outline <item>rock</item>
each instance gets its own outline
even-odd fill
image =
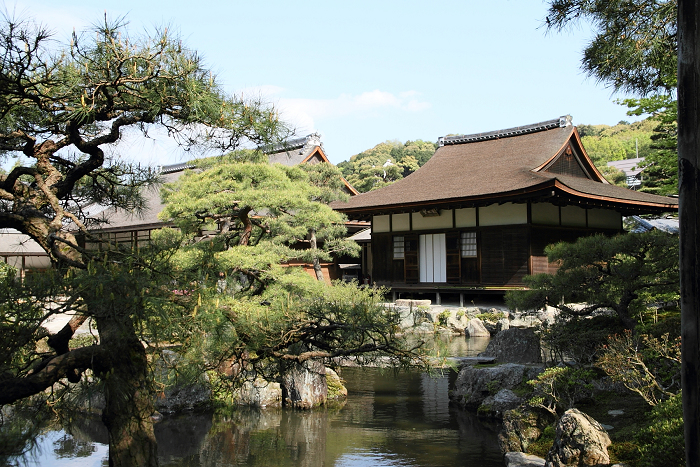
[[[523,452],[527,450],[531,443],[540,438],[545,428],[554,422],[554,416],[547,412],[526,407],[504,411],[502,429],[498,436],[499,446],[503,452],[508,452],[512,451]]]
[[[155,404],[155,408],[158,412],[170,414],[179,412],[192,410],[201,407],[206,406],[210,404],[212,395],[210,387],[202,383],[192,383],[194,384],[180,385],[166,388],[156,399]]]
[[[510,322],[507,318],[503,318],[499,320],[498,321],[496,325],[496,331],[499,332],[506,330],[510,328]]]
[[[432,319],[429,312],[430,308],[426,306],[415,307],[403,306],[397,306],[393,310],[399,314],[401,320],[399,326],[403,329],[411,329],[416,332],[416,327],[423,325],[429,326],[431,332],[433,332]]]
[[[539,328],[542,324],[542,320],[539,319],[538,316],[526,314],[521,314],[515,316],[510,322],[510,327],[527,328]]]
[[[341,400],[347,398],[348,393],[347,389],[344,385],[342,380],[336,372],[330,368],[326,368],[326,380],[328,389],[327,392],[327,396],[328,400]]]
[[[538,363],[542,362],[541,353],[540,338],[531,329],[511,328],[498,333],[489,343],[486,350],[478,356],[496,357],[499,362],[518,363]]]
[[[543,366],[539,365],[509,364],[484,367],[466,365],[461,368],[449,397],[454,401],[465,407],[476,410],[488,396],[497,394],[502,389],[512,389],[525,382],[534,378],[543,371]]]
[[[545,459],[532,455],[521,452],[506,452],[505,457],[506,467],[543,467],[545,464]]]
[[[469,320],[465,329],[465,335],[471,337],[488,337],[491,335],[484,325],[482,321],[478,318],[474,318]]]
[[[479,416],[493,418],[502,418],[505,411],[517,408],[521,404],[523,400],[515,394],[511,389],[503,388],[498,391],[495,395],[489,396],[482,402],[477,411]]]
[[[546,467],[561,467],[573,465],[578,466],[593,466],[601,464],[608,465],[610,461],[607,448],[611,443],[609,436],[601,425],[591,417],[577,409],[569,409],[562,416],[557,425],[554,443],[546,458]]]
[[[421,307],[430,307],[431,304],[431,300],[420,300],[402,299],[398,299],[395,303],[397,307],[408,307],[412,308]]]
[[[257,407],[281,407],[282,403],[282,390],[279,382],[270,382],[258,377],[253,380],[247,380],[238,388],[234,390],[232,397],[233,404],[242,406]]]
[[[545,309],[538,310],[537,314],[537,318],[541,323],[549,325],[553,325],[560,311],[555,308],[550,306],[546,306]]]
[[[290,407],[302,409],[309,409],[316,406],[325,404],[327,399],[328,392],[328,388],[326,380],[326,369],[322,362],[312,360],[308,360],[301,364],[291,363],[283,370],[282,377],[282,397],[283,405]]]
[[[609,409],[608,414],[613,416],[614,417],[621,415],[623,415],[625,412],[622,410],[610,410]]]
[[[159,412],[165,414],[171,414],[184,411],[188,411],[210,405],[212,400],[212,394],[211,389],[205,376],[200,379],[200,380],[183,384],[167,385],[168,381],[181,359],[180,355],[170,350],[166,349],[161,352],[160,358],[155,363],[155,376],[157,381],[166,383],[164,390],[157,395],[155,402],[155,409]]]

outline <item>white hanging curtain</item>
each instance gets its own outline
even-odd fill
[[[419,268],[420,274],[419,276],[420,282],[446,282],[446,248],[445,233],[440,234],[424,234],[419,236]]]

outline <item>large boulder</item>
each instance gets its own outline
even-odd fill
[[[484,323],[478,318],[471,318],[467,324],[464,332],[466,336],[471,337],[488,337],[491,335],[484,325]]]
[[[506,452],[505,457],[506,467],[544,467],[545,463],[545,459],[532,455],[521,452]]]
[[[502,429],[498,436],[498,441],[502,452],[526,452],[531,443],[540,438],[545,428],[554,422],[554,416],[550,413],[525,406],[515,409],[506,411],[503,416]]]
[[[498,333],[489,343],[486,350],[478,355],[486,357],[495,357],[497,361],[501,362],[526,364],[529,363],[539,363],[542,361],[540,339],[532,329],[513,328],[509,328]]]
[[[577,409],[569,409],[562,416],[557,425],[554,443],[546,458],[545,467],[585,466],[606,465],[611,462],[606,448],[612,443],[605,429],[596,420]]]
[[[239,387],[234,390],[232,396],[232,401],[235,405],[261,408],[264,407],[281,407],[282,403],[282,390],[279,382],[271,382],[259,377],[247,380]]]
[[[523,399],[515,394],[511,389],[506,388],[501,388],[496,394],[491,395],[484,399],[481,405],[479,406],[477,414],[481,417],[496,418],[500,419],[506,411],[516,408],[523,402]]]
[[[348,394],[347,388],[344,386],[343,381],[337,373],[332,369],[326,367],[325,372],[326,370],[327,396],[328,400],[338,401],[346,399]]]
[[[493,366],[480,366],[466,365],[461,368],[450,394],[451,399],[464,407],[475,410],[482,404],[487,397],[495,395],[502,389],[513,389],[534,378],[543,371],[543,365],[526,365],[513,363]]]
[[[309,409],[326,403],[328,394],[328,387],[326,377],[326,367],[321,361],[308,360],[303,363],[291,363],[282,371],[282,395],[283,405],[290,407],[301,409]]]

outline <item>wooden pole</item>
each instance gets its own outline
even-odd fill
[[[700,361],[699,328],[700,298],[698,292],[698,268],[700,264],[700,219],[697,214],[700,203],[698,184],[698,158],[700,147],[698,108],[700,104],[700,61],[699,8],[697,0],[678,0],[678,133],[679,189],[680,251],[682,359],[682,389],[686,462],[687,467],[700,467]]]

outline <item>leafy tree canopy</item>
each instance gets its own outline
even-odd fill
[[[273,167],[254,162],[261,156],[253,150],[231,154],[237,164],[209,164],[207,182],[194,170],[180,182],[189,200],[172,188],[168,193],[171,217],[183,230],[167,229],[153,235],[152,243],[137,250],[130,244],[98,243],[88,229],[92,220],[85,207],[95,203],[131,210],[139,208],[141,188],[157,180],[157,173],[119,161],[119,139],[129,128],[145,134],[161,127],[186,148],[223,153],[249,143],[257,146],[286,138],[288,132],[271,106],[226,95],[198,55],[166,29],[138,37],[129,36],[125,21],[103,21],[84,34],[74,34],[69,44],[53,43],[47,31],[31,22],[4,18],[0,28],[0,157],[18,159],[12,170],[0,176],[0,227],[17,229],[36,240],[59,268],[20,282],[12,272],[0,274],[0,380],[0,406],[36,396],[50,399],[53,407],[75,383],[100,384],[106,398],[102,418],[110,434],[110,466],[158,465],[152,419],[155,388],[151,366],[163,345],[201,362],[197,369],[211,368],[214,362],[237,358],[239,367],[264,362],[272,368],[278,360],[302,361],[309,358],[377,351],[410,358],[393,338],[397,316],[379,313],[378,294],[349,287],[331,289],[295,268],[283,267],[279,260],[307,255],[324,258],[343,243],[335,240],[343,221],[321,201],[335,197],[328,170]],[[57,313],[76,314],[57,334],[51,334],[42,326]],[[314,252],[293,249],[294,244],[310,238],[313,233],[325,243]],[[96,330],[88,341],[74,339],[74,332],[90,317]],[[75,239],[77,233],[99,248],[82,248]],[[228,275],[232,287],[220,285],[220,271]]]
[[[574,243],[561,242],[547,247],[546,251],[549,261],[560,264],[556,274],[540,274],[526,277],[525,281],[529,290],[507,292],[506,301],[511,308],[528,309],[538,309],[547,305],[557,308],[568,316],[585,316],[602,309],[612,309],[626,328],[633,329],[637,323],[636,319],[650,304],[667,302],[678,299],[678,238],[661,232],[654,231],[640,234],[623,234],[612,237],[598,235],[580,238]]]
[[[432,156],[437,148],[437,144],[418,140],[402,143],[395,141],[389,141],[379,144],[373,148],[351,157],[349,161],[341,162],[338,166],[350,184],[362,193],[385,186],[407,176],[425,164]]]
[[[642,95],[654,92],[667,93],[676,87],[677,47],[677,31],[676,18],[677,0],[622,0],[600,1],[578,0],[551,0],[546,20],[548,29],[562,30],[578,22],[591,22],[596,35],[584,49],[581,67],[590,75],[618,90],[631,91]]]

